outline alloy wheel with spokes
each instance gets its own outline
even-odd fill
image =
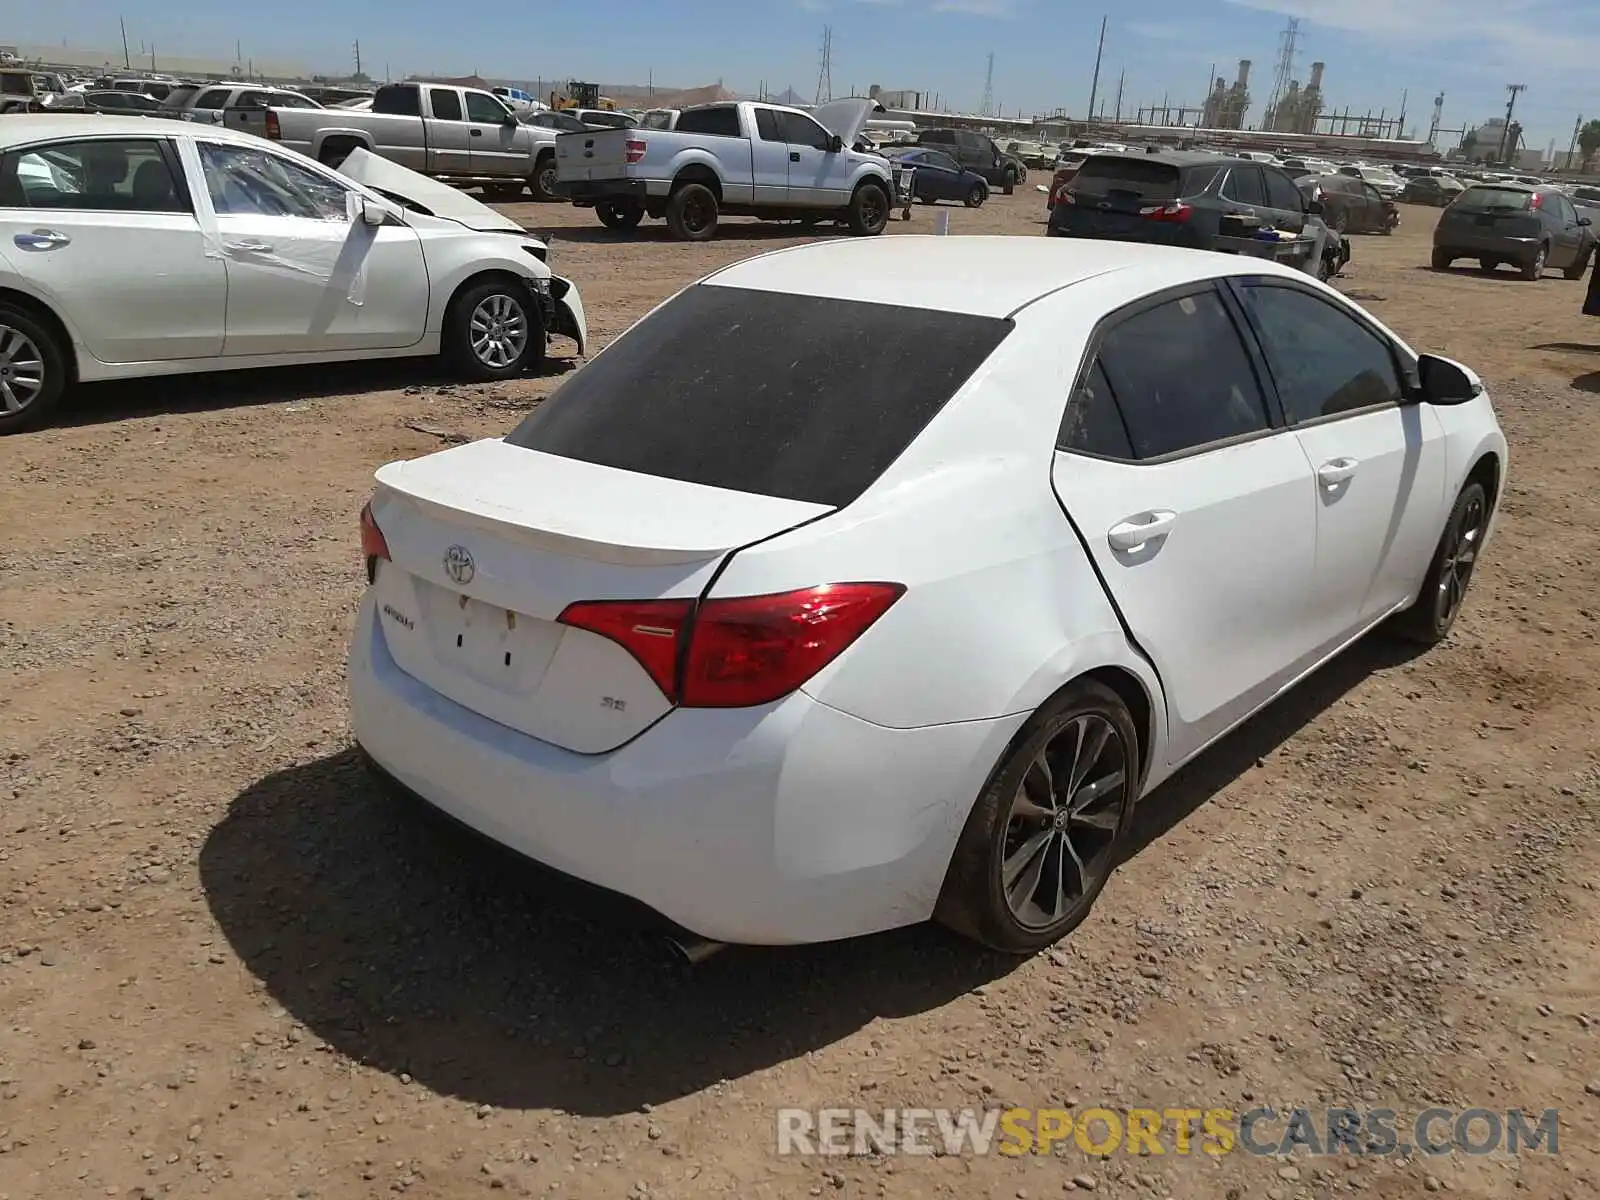
[[[39,346],[23,330],[0,322],[0,415],[19,415],[44,394],[46,382],[44,356]]]
[[[1001,864],[1003,892],[1010,912],[1026,929],[1045,929],[1060,921],[1098,887],[1112,866],[1110,857],[1120,827],[1124,792],[1128,778],[1126,747],[1111,722],[1101,714],[1087,713],[1077,716],[1039,750],[1027,767],[1011,803]]]
[[[969,814],[950,863],[934,918],[969,938],[1007,953],[1032,953],[1062,938],[1084,919],[1118,863],[1140,779],[1139,734],[1127,705],[1117,693],[1097,679],[1078,679],[1044,704],[1017,733]]]
[[[1487,523],[1487,504],[1480,489],[1464,498],[1458,521],[1452,523],[1440,568],[1434,596],[1436,622],[1446,628],[1453,624],[1459,613],[1477,559],[1478,551]]]
[[[496,371],[508,369],[520,361],[527,348],[529,337],[529,323],[525,309],[517,299],[505,292],[498,292],[485,297],[473,309],[469,324],[471,345],[474,356],[486,367]]]

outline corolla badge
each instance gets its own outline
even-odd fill
[[[444,554],[443,561],[444,570],[448,578],[457,585],[464,585],[470,582],[475,574],[475,562],[470,552],[464,546],[457,544],[449,547]]]

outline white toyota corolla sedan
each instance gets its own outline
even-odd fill
[[[1187,250],[1064,239],[898,237],[786,248],[727,268],[678,293],[604,350],[510,434],[383,466],[361,526],[369,578],[348,666],[354,733],[378,770],[455,818],[543,864],[643,902],[702,940],[771,944],[831,940],[934,918],[997,949],[1024,953],[1055,941],[1082,919],[1112,870],[1135,803],[1196,754],[1384,620],[1425,643],[1443,639],[1457,617],[1504,487],[1507,446],[1481,382],[1459,363],[1414,351],[1366,312],[1304,274],[1256,260]]]
[[[136,117],[28,114],[0,116],[0,435],[43,424],[71,382],[443,353],[470,379],[505,379],[537,363],[552,332],[574,338],[582,352],[587,330],[578,290],[547,267],[548,248],[510,219],[454,189],[362,151],[337,171],[258,137],[221,128]]]

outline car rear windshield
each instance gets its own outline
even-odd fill
[[[1107,195],[1115,191],[1132,192],[1144,198],[1160,200],[1176,199],[1180,193],[1181,174],[1178,167],[1172,164],[1132,158],[1095,156],[1086,159],[1076,178],[1075,187],[1079,192],[1097,195]]]
[[[713,487],[833,506],[849,505],[894,461],[1011,331],[1009,319],[702,284],[681,293],[582,368],[508,436],[510,444],[596,464]]]
[[[1479,212],[1511,212],[1522,211],[1528,207],[1532,193],[1521,189],[1490,186],[1474,186],[1466,189],[1453,205],[1458,211]]]

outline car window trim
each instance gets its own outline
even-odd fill
[[[1150,293],[1102,316],[1091,331],[1064,400],[1057,431],[1055,452],[1132,466],[1158,466],[1291,431],[1278,404],[1275,386],[1270,389],[1263,375],[1265,364],[1259,360],[1253,334],[1246,335],[1238,302],[1223,286],[1224,278],[1214,277],[1188,282]],[[1172,301],[1209,292],[1215,295],[1232,322],[1262,397],[1268,422],[1264,429],[1202,443],[1162,455],[1132,459],[1096,454],[1061,446],[1061,432],[1066,419],[1066,407],[1083,384],[1087,371],[1096,363],[1106,335],[1121,323]],[[1114,385],[1106,373],[1107,384],[1132,444],[1132,435]]]
[[[1394,340],[1354,308],[1337,304],[1315,290],[1301,285],[1298,281],[1270,276],[1249,275],[1229,277],[1226,284],[1256,351],[1260,355],[1261,367],[1271,384],[1275,405],[1289,430],[1309,428],[1349,418],[1404,407],[1413,399],[1420,388],[1420,381],[1414,367],[1407,367]],[[1242,292],[1247,287],[1273,287],[1298,292],[1351,320],[1385,347],[1400,385],[1401,397],[1394,401],[1367,405],[1300,421],[1291,420],[1282,399],[1258,330],[1251,319]]]
[[[70,145],[99,142],[146,142],[155,144],[173,179],[176,196],[183,206],[182,211],[137,209],[62,209],[58,208],[32,209],[4,208],[8,212],[129,212],[144,216],[187,216],[198,221],[194,199],[173,135],[166,134],[136,135],[122,133],[114,135],[70,135],[66,138],[48,138],[11,146],[0,155],[0,162],[10,161],[26,153]]]

